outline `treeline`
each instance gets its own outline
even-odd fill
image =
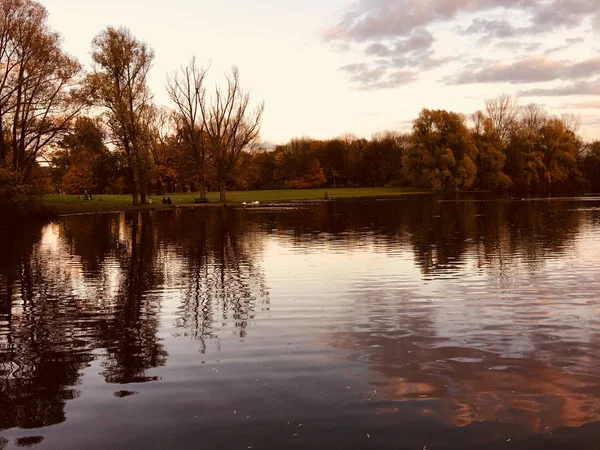
[[[579,121],[573,116],[552,117],[540,106],[532,104],[520,108],[516,99],[505,95],[486,101],[485,109],[468,117],[448,111],[424,109],[414,121],[411,133],[403,133],[390,131],[374,135],[371,140],[361,139],[351,136],[323,141],[307,139],[296,139],[271,151],[263,151],[248,156],[236,188],[303,188],[325,186],[410,186],[444,190],[466,189],[497,190],[511,188],[545,190],[570,188],[600,190],[600,141],[586,143],[578,134]]]
[[[415,186],[442,190],[459,189],[497,190],[510,188],[546,190],[566,188],[600,190],[600,142],[585,143],[577,134],[577,120],[570,116],[559,118],[550,116],[536,104],[520,108],[511,97],[503,96],[487,102],[485,111],[480,111],[468,118],[452,112],[423,110],[415,121],[411,133],[388,132],[378,133],[368,140],[349,135],[331,140],[297,139],[271,149],[259,149],[241,152],[239,163],[230,174],[226,187],[237,190],[262,189],[375,186]],[[52,185],[69,193],[79,193],[86,189],[101,193],[115,193],[130,192],[126,171],[127,165],[118,151],[108,151],[100,120],[81,117],[75,121],[71,132],[59,142],[52,158]],[[202,186],[218,190],[218,175],[213,165],[206,164],[203,182],[178,129],[168,125],[151,148],[152,176],[149,189],[155,192],[198,191]],[[173,115],[164,109],[160,111],[166,124]]]
[[[378,133],[368,140],[349,135],[331,140],[297,139],[271,149],[258,149],[241,153],[239,163],[227,181],[227,187],[234,190],[262,189],[371,186],[411,186],[438,189],[504,189],[509,188],[532,189],[573,188],[600,191],[600,142],[585,143],[577,134],[578,121],[572,116],[552,117],[538,105],[519,107],[515,100],[506,95],[486,102],[485,111],[479,111],[468,118],[452,112],[424,110],[415,121],[411,133],[388,132]],[[128,192],[123,161],[119,162],[119,153],[109,151],[103,142],[101,123],[87,118],[78,118],[71,134],[60,142],[53,163],[53,186],[59,186],[67,192],[79,192],[92,186],[98,192]],[[151,151],[153,170],[151,188],[154,192],[196,190],[202,185],[218,190],[217,173],[208,163],[203,184],[180,135],[175,128],[165,127],[170,131],[161,136]],[[161,110],[163,119],[168,123],[170,111]]]
[[[450,111],[424,109],[414,121],[411,133],[383,132],[369,140],[350,136],[328,140],[296,139],[272,149],[259,149],[258,141],[264,104],[253,105],[236,68],[225,74],[225,81],[208,90],[206,80],[208,67],[199,66],[194,58],[167,77],[166,88],[172,107],[156,106],[146,79],[155,55],[152,48],[125,29],[105,28],[91,42],[92,71],[86,73],[79,62],[62,51],[60,35],[47,26],[47,10],[35,0],[2,0],[0,8],[0,204],[21,205],[35,192],[90,193],[131,193],[133,204],[146,203],[150,192],[197,191],[204,201],[207,189],[220,191],[220,199],[225,201],[227,189],[310,188],[324,186],[412,186],[443,190],[527,188],[551,190],[565,187],[600,190],[600,142],[586,143],[578,134],[578,121],[572,116],[553,117],[538,105],[519,106],[517,100],[505,95],[486,102],[484,109],[468,117]]]

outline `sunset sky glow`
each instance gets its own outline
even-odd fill
[[[250,90],[255,101],[264,100],[266,106],[261,135],[266,142],[282,143],[294,137],[332,138],[347,132],[368,138],[375,132],[386,130],[408,130],[421,108],[444,109],[469,114],[484,107],[484,100],[505,93],[518,96],[521,104],[537,103],[545,106],[551,114],[575,113],[581,117],[583,138],[600,138],[600,10],[597,0],[306,0],[301,2],[288,0],[157,1],[153,0],[41,0],[50,13],[49,25],[63,35],[65,49],[80,60],[87,68],[91,67],[90,48],[93,37],[108,25],[129,27],[133,34],[149,43],[157,53],[149,84],[158,104],[170,105],[164,89],[166,75],[187,62],[193,54],[200,63],[211,64],[211,85],[233,64],[239,67],[243,84]]]

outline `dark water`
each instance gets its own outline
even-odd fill
[[[365,448],[439,449],[448,448],[600,448],[600,201],[566,200],[544,201],[442,201],[432,197],[414,197],[401,200],[345,201],[275,208],[203,209],[68,217],[43,226],[18,224],[0,234],[0,449],[33,446],[40,449]]]

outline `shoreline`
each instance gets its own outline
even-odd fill
[[[400,198],[409,194],[397,194],[399,195],[375,196],[338,197],[326,199],[303,199],[275,200],[267,202],[262,202],[258,204],[245,204],[242,202],[220,202],[198,203],[186,203],[167,206],[154,207],[150,206],[139,207],[139,206],[124,209],[77,212],[66,212],[57,214],[57,217],[78,216],[82,215],[105,214],[110,214],[140,211],[170,211],[180,209],[205,208],[244,207],[250,209],[254,209],[264,207],[271,207],[286,206],[291,203],[300,205],[303,204],[325,203],[335,201],[358,200],[362,199],[369,200],[391,200]],[[433,192],[419,192],[410,195],[431,195],[436,194]]]
[[[392,199],[412,195],[433,195],[435,191],[404,188],[334,188],[330,189],[298,190],[233,191],[228,193],[231,199],[221,203],[217,197],[218,193],[209,193],[209,203],[193,203],[198,193],[183,193],[165,194],[172,198],[172,205],[164,205],[160,202],[144,205],[131,205],[131,196],[123,194],[96,195],[93,201],[79,199],[74,195],[47,195],[39,198],[39,204],[57,218],[65,216],[138,211],[150,211],[169,210],[181,208],[217,208],[246,206],[250,208],[260,206],[276,207],[284,203],[320,203],[334,200],[355,199]],[[253,204],[256,201],[260,203]]]

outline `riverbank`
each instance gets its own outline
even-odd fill
[[[95,195],[92,200],[85,200],[74,195],[46,195],[40,197],[40,201],[46,208],[55,212],[60,215],[145,209],[166,209],[181,206],[223,206],[223,203],[218,202],[219,192],[210,192],[208,196],[209,204],[194,205],[194,199],[198,197],[198,193],[178,193],[164,194],[172,199],[172,205],[162,205],[162,195],[152,196],[152,204],[134,207],[131,203],[131,195],[126,194],[118,195]],[[380,197],[388,197],[432,193],[426,190],[411,188],[334,188],[332,189],[316,189],[296,190],[292,189],[276,190],[244,191],[232,191],[227,193],[227,205],[233,205],[257,201],[263,203],[269,203],[285,201],[317,200],[343,198]]]

